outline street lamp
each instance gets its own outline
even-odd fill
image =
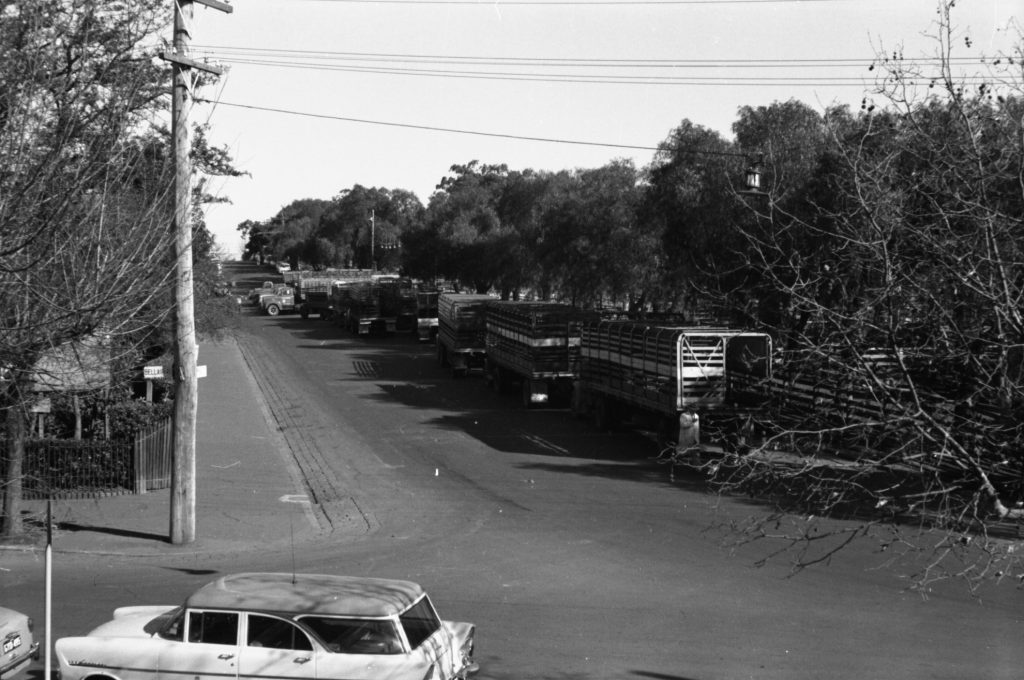
[[[763,154],[759,154],[750,166],[749,164],[745,172],[745,182],[746,190],[738,193],[746,195],[760,197],[764,197],[768,196],[767,192],[763,191],[761,186],[763,159]]]

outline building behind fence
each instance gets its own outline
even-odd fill
[[[91,441],[32,439],[25,441],[22,493],[25,499],[80,498],[127,494],[139,494],[170,487],[173,444],[173,421],[169,418],[161,422],[140,430],[132,441]]]

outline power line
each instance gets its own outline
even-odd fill
[[[705,86],[746,86],[825,87],[865,87],[870,85],[872,78],[868,73],[858,76],[773,76],[769,75],[737,76],[694,75],[686,76],[630,75],[570,73],[540,73],[497,71],[476,71],[359,65],[324,64],[267,60],[222,58],[217,61],[228,64],[348,73],[463,79],[591,84]],[[932,82],[932,78],[925,74],[902,78],[906,83],[917,82],[923,86]],[[967,76],[960,80],[966,84],[979,84],[988,81],[982,76]]]
[[[596,142],[495,133],[468,130],[372,120],[313,113],[227,102],[220,100],[216,101],[197,97],[194,101],[198,103],[203,103],[275,113],[330,120],[412,129],[458,134],[539,142],[626,149],[654,151],[659,151],[657,147]],[[720,155],[734,155],[724,153]]]
[[[519,57],[430,54],[377,53],[263,48],[253,48],[241,46],[193,45],[193,50],[202,50],[213,56],[229,55],[257,57],[300,58],[313,58],[346,61],[390,61],[465,64],[469,63],[487,65],[511,63],[515,64],[541,66],[634,67],[648,68],[692,67],[707,68],[712,67],[731,68],[812,67],[828,68],[837,67],[860,67],[877,62],[877,57],[821,58],[716,59],[646,59],[600,58]],[[926,57],[912,60],[916,64],[940,65],[944,61],[951,64],[980,64],[980,58],[958,57],[945,60],[935,57]]]

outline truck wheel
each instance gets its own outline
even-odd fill
[[[309,312],[307,307],[303,306],[300,308],[300,312],[301,318],[306,321],[309,317]]]
[[[279,306],[276,304],[269,304],[266,309],[266,313],[270,316],[276,316],[279,314],[280,310]]]

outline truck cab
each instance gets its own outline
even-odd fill
[[[280,286],[265,294],[261,294],[259,298],[259,305],[262,313],[271,316],[276,316],[283,311],[296,311],[295,292],[293,288],[284,286]]]

